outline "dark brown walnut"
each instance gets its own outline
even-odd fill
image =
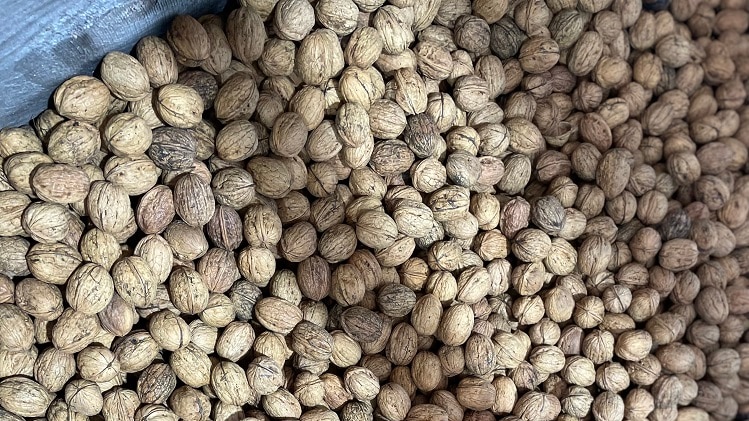
[[[242,240],[242,220],[238,213],[230,207],[218,205],[211,219],[206,225],[206,233],[209,239],[217,246],[226,250],[235,250],[240,244]]]
[[[538,199],[532,206],[531,219],[534,224],[550,235],[557,235],[561,229],[564,222],[564,209],[558,199],[553,196],[545,196]]]
[[[377,313],[360,306],[353,306],[343,311],[340,316],[340,324],[344,331],[354,339],[360,342],[372,342],[378,339],[382,334],[385,328],[386,321],[384,317]]]
[[[150,366],[140,373],[136,386],[137,393],[139,398],[142,403],[151,403],[160,404],[166,402],[169,397],[174,390],[177,382],[176,376],[169,365],[158,363]]]
[[[229,292],[230,299],[231,299],[235,309],[235,314],[238,320],[243,321],[251,320],[253,314],[254,306],[261,295],[261,290],[256,286],[247,280],[240,280],[234,283],[234,284]]]
[[[401,317],[410,313],[416,303],[416,295],[412,290],[404,285],[398,284],[389,284],[380,289],[377,296],[377,300],[378,306],[383,313],[391,317]]]
[[[218,84],[214,76],[205,71],[197,70],[191,70],[180,73],[177,83],[183,85],[187,86],[195,90],[202,100],[204,109],[205,110],[211,109],[219,88]]]
[[[445,165],[447,176],[454,184],[465,187],[470,188],[474,187],[478,182],[483,172],[483,168],[480,160],[467,152],[461,151],[456,151],[448,156],[446,160]]]
[[[549,30],[552,37],[559,45],[563,49],[569,48],[573,46],[581,36],[586,26],[586,15],[573,8],[569,8],[561,11],[554,16],[551,21],[549,26]]]
[[[291,346],[292,350],[302,356],[317,361],[324,361],[329,359],[332,355],[334,343],[333,338],[325,329],[309,321],[301,321],[294,329],[291,333]]]
[[[686,238],[690,235],[692,221],[688,213],[682,209],[676,209],[667,213],[666,215],[660,223],[658,230],[663,240],[666,241],[677,238]]]
[[[211,186],[217,203],[235,209],[240,209],[245,207],[251,203],[255,198],[255,183],[250,173],[242,168],[232,167],[228,167],[220,170],[214,174],[211,182]]]
[[[437,149],[440,140],[438,128],[430,115],[425,113],[408,116],[407,124],[404,133],[404,139],[407,144],[416,157],[421,158],[426,158],[433,155]]]
[[[491,26],[490,50],[502,60],[506,60],[511,58],[517,54],[523,41],[528,38],[524,31],[519,28],[511,16],[504,16],[497,22]]]
[[[148,150],[148,155],[159,168],[168,171],[186,171],[192,169],[197,152],[197,142],[195,138],[188,130],[171,127],[159,127],[153,131],[153,140],[151,145]]]
[[[414,154],[405,142],[397,140],[387,140],[375,144],[370,160],[370,165],[375,172],[384,177],[397,175],[406,172],[410,167],[414,160]]]

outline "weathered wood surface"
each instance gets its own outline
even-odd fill
[[[224,8],[226,0],[40,0],[33,2],[18,0],[0,0],[0,108],[0,127],[27,124],[29,120],[47,107],[52,92],[62,81],[76,74],[92,74],[105,53],[112,50],[130,51],[139,38],[146,35],[163,33],[172,17],[177,14],[184,13],[195,15],[219,12]]]

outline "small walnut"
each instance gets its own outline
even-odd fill
[[[180,317],[166,310],[163,310],[152,315],[149,321],[149,331],[156,342],[164,349],[171,351],[184,347],[190,342],[191,335],[190,330],[186,322]]]
[[[382,98],[373,101],[369,108],[369,125],[373,135],[380,139],[395,139],[403,132],[407,125],[406,115],[402,108],[394,101]]]
[[[524,41],[520,49],[519,56],[520,66],[527,72],[535,74],[543,73],[549,70],[556,65],[559,60],[560,54],[559,46],[556,41],[550,38],[542,36],[535,36]]]
[[[136,156],[120,157],[114,156],[109,158],[104,165],[104,173],[105,179],[120,187],[130,196],[135,196],[143,194],[156,185],[161,171],[151,159],[145,155]]]
[[[694,307],[698,314],[705,322],[717,324],[723,322],[728,316],[728,300],[724,291],[718,288],[712,286],[708,286],[700,291],[695,300]]]
[[[120,296],[137,307],[145,307],[155,299],[158,282],[150,267],[143,258],[135,256],[130,256],[116,262],[112,268],[112,276],[115,288]]]
[[[489,100],[489,83],[483,78],[476,75],[468,75],[460,77],[455,81],[453,95],[457,106],[462,110],[468,112],[476,112],[483,108]]]
[[[370,342],[375,340],[381,336],[385,328],[385,321],[383,317],[377,313],[358,306],[352,306],[345,310],[341,315],[340,323],[345,332],[354,339],[360,342]]]
[[[257,156],[248,161],[247,168],[255,182],[255,188],[256,192],[273,199],[281,198],[287,195],[291,190],[292,175],[287,165],[280,159],[262,156]]]
[[[37,196],[44,201],[62,204],[73,203],[79,202],[85,199],[88,193],[89,179],[85,171],[71,165],[63,164],[48,164],[38,166],[31,180],[31,186]]]
[[[100,412],[104,404],[103,398],[101,394],[101,390],[97,384],[88,380],[72,380],[65,388],[65,401],[73,411],[78,412],[87,416],[94,416]]]
[[[258,126],[248,121],[238,120],[230,123],[223,127],[216,135],[216,154],[222,159],[233,162],[243,161],[253,155],[257,149],[260,135]]]
[[[612,333],[604,330],[595,330],[584,337],[582,345],[582,353],[595,364],[601,364],[610,360],[613,358],[614,352],[615,339]]]
[[[178,180],[174,188],[174,205],[176,214],[180,216],[185,223],[196,227],[201,227],[209,222],[215,211],[215,201],[210,186],[202,180],[200,176],[191,173],[185,175]]]
[[[275,391],[284,383],[284,375],[282,370],[278,363],[270,357],[266,356],[258,356],[248,365],[246,373],[249,384],[259,395],[266,395]]]
[[[441,46],[434,42],[427,41],[418,43],[414,48],[418,62],[419,70],[427,77],[434,80],[445,80],[451,75],[453,68],[453,61],[448,49]]]
[[[445,165],[447,176],[455,185],[471,188],[476,186],[482,176],[483,172],[482,162],[476,157],[464,151],[456,151],[448,156]]]
[[[287,334],[291,332],[296,325],[302,320],[302,314],[300,309],[287,301],[273,297],[269,297],[259,300],[255,306],[255,312],[257,320],[267,329],[283,334]]]
[[[555,419],[561,411],[561,405],[557,397],[553,395],[540,392],[529,392],[519,398],[513,411],[517,416],[525,418],[530,418],[547,421]]]
[[[670,270],[675,272],[688,269],[697,264],[699,251],[696,243],[691,240],[678,238],[664,242],[659,254],[659,261],[661,266],[665,269]]]
[[[279,156],[290,157],[297,155],[302,149],[307,141],[307,128],[302,116],[294,112],[287,112],[278,116],[273,125],[270,136],[270,147],[273,152]]]
[[[70,233],[70,227],[69,223],[71,216],[63,205],[53,203],[37,202],[29,205],[25,210],[22,216],[21,224],[26,234],[36,241],[43,243],[54,243],[62,240]]]
[[[316,250],[317,244],[317,237],[315,228],[309,222],[299,222],[283,230],[281,239],[279,243],[279,253],[286,259],[291,262],[299,262],[311,256]]]
[[[466,342],[470,336],[473,325],[473,311],[467,304],[456,304],[445,311],[435,336],[446,345],[453,346],[459,346]]]
[[[584,31],[587,23],[586,15],[575,9],[564,9],[555,15],[552,19],[549,26],[550,35],[559,45],[563,49],[573,47],[580,38]]]
[[[77,311],[92,315],[100,312],[108,305],[114,293],[114,286],[113,279],[107,272],[105,268],[94,263],[86,263],[77,268],[70,276],[66,285],[66,299],[71,306]]]
[[[52,343],[59,349],[64,352],[73,353],[78,352],[83,349],[91,343],[99,333],[101,329],[96,315],[89,315],[70,309],[66,309],[62,314],[55,325],[52,330]]]
[[[175,211],[172,190],[166,186],[160,185],[152,188],[142,196],[135,213],[138,226],[145,234],[153,234],[162,232],[172,221],[175,215]]]
[[[152,141],[152,133],[146,121],[142,118],[132,113],[119,113],[110,118],[107,122],[102,132],[102,136],[104,143],[111,152],[119,156],[135,156],[140,155],[146,152]]]
[[[592,411],[595,417],[598,419],[607,421],[623,419],[625,410],[624,400],[617,393],[606,391],[597,396],[594,401],[592,407]]]
[[[376,173],[383,177],[394,176],[406,172],[411,166],[414,160],[414,154],[405,142],[398,140],[386,140],[375,144],[370,159],[370,166]]]
[[[331,263],[337,263],[347,259],[355,252],[357,244],[357,239],[354,228],[346,224],[337,224],[324,231],[319,240],[318,245],[318,251],[322,257]]]
[[[28,127],[11,127],[0,129],[0,156],[6,158],[17,153],[28,152],[43,152],[41,139]],[[55,124],[47,129],[48,131],[65,119],[60,118],[60,121],[56,121]]]
[[[342,97],[348,102],[354,102],[362,105],[365,109],[369,110],[372,102],[382,97],[385,92],[385,85],[381,74],[374,67],[360,68],[356,66],[348,66],[342,73],[339,80],[339,90]]]
[[[306,86],[296,92],[289,102],[289,111],[300,114],[305,123],[307,129],[312,130],[321,124],[325,116],[325,96],[322,90],[316,87]]]
[[[307,1],[297,0],[281,0],[276,5],[274,17],[274,28],[280,37],[294,41],[301,41],[307,36],[314,26],[315,20],[315,13],[313,8]]]

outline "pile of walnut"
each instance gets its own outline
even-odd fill
[[[0,419],[185,421],[334,421],[582,420],[617,421],[729,420],[749,408],[749,203],[748,146],[749,0],[674,0],[667,11],[648,11],[636,0],[318,0],[244,0],[227,18],[176,16],[165,38],[143,37],[131,55],[115,51],[104,57],[97,77],[73,76],[54,91],[51,107],[26,126],[0,132]]]

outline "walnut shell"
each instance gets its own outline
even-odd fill
[[[96,78],[89,76],[82,75],[72,77],[61,84],[56,90],[53,96],[53,101],[58,113],[62,116],[84,122],[94,123],[106,114],[110,101],[110,94],[109,90],[105,84]]]
[[[204,107],[204,101],[196,90],[191,87],[181,84],[169,84],[160,87],[157,94],[155,105],[155,109],[163,121],[171,126],[179,128],[194,128],[201,120]]]
[[[113,51],[104,56],[101,63],[100,72],[102,80],[107,86],[114,96],[125,101],[136,101],[150,95],[150,82],[149,75],[146,69],[140,62],[130,55],[117,51]]]
[[[173,20],[167,32],[167,41],[174,51],[179,62],[189,67],[197,67],[210,56],[210,40],[206,31],[202,25],[194,18],[188,15],[178,15]]]
[[[37,382],[23,377],[8,377],[0,382],[0,405],[12,413],[25,417],[40,417],[44,416],[47,409],[55,396]]]

